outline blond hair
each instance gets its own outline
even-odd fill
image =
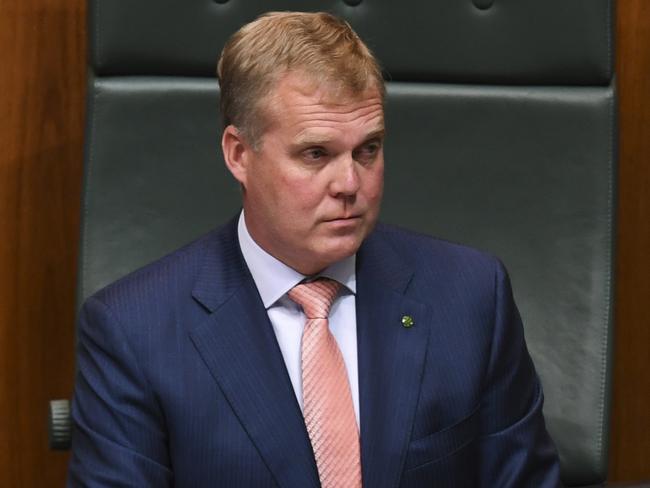
[[[263,104],[268,98],[280,76],[292,70],[306,75],[318,83],[325,82],[352,95],[357,95],[369,89],[377,89],[383,101],[385,90],[382,74],[377,61],[369,49],[352,29],[348,23],[328,13],[280,12],[270,12],[243,26],[225,44],[218,63],[217,72],[221,90],[220,104],[224,127],[233,124],[252,145],[257,145],[267,125]]]

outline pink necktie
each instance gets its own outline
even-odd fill
[[[325,278],[321,278],[312,282],[298,284],[287,295],[302,307],[307,319],[303,333],[301,350],[304,412],[305,422],[315,456],[322,488],[361,488],[361,473],[359,436],[345,363],[335,339],[328,328],[328,316],[330,308],[341,286],[338,282]]]

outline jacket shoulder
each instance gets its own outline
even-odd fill
[[[88,299],[96,299],[114,310],[150,307],[171,306],[181,297],[188,298],[194,285],[202,270],[206,259],[228,249],[238,249],[236,242],[231,242],[233,238],[232,223],[215,229],[174,251],[144,266],[133,271],[96,292]]]
[[[418,269],[422,266],[428,267],[432,266],[440,270],[457,271],[467,268],[476,268],[494,271],[495,267],[503,267],[501,261],[491,253],[469,246],[388,224],[378,224],[375,230],[376,238],[383,240],[402,258]]]

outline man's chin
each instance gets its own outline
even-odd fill
[[[344,236],[340,236],[336,238],[332,238],[326,247],[319,253],[328,264],[329,265],[347,258],[351,256],[357,252],[363,240],[361,236],[354,234],[355,235]]]
[[[312,246],[305,246],[311,250],[307,254],[303,254],[302,261],[310,271],[307,273],[300,271],[304,274],[312,274],[317,273],[329,266],[350,257],[357,252],[368,233],[369,233],[365,227],[360,226],[344,232],[335,231],[333,232],[321,233],[318,238],[313,238],[311,242]]]

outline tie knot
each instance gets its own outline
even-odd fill
[[[308,319],[322,318],[327,319],[329,314],[329,310],[341,287],[340,283],[334,280],[327,278],[319,278],[316,280],[298,284],[288,292],[289,298],[301,306]]]

